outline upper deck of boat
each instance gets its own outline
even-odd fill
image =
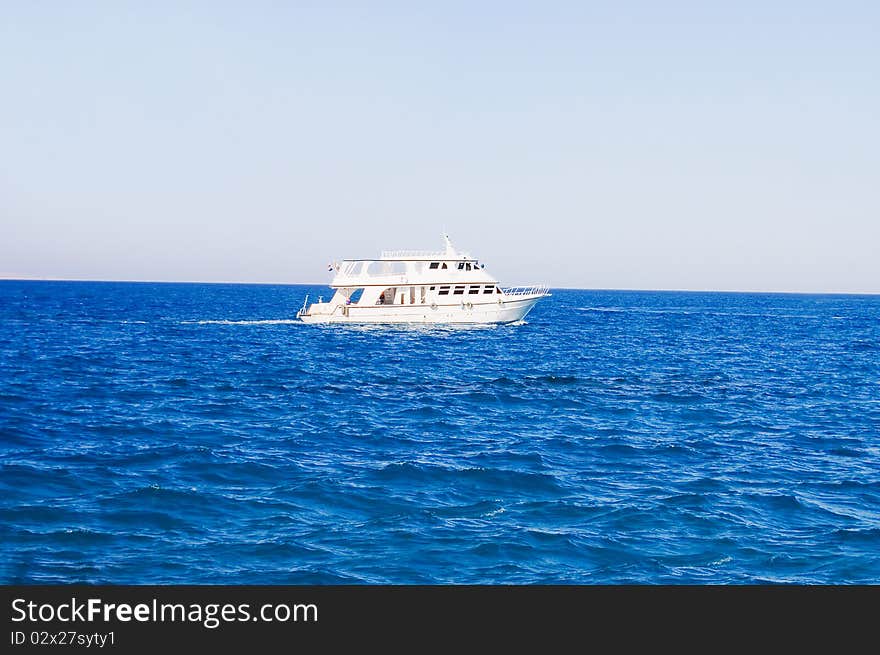
[[[383,251],[378,259],[345,259],[330,266],[336,273],[330,287],[346,287],[385,284],[430,284],[471,282],[476,283],[496,283],[495,279],[486,272],[483,265],[468,253],[456,250],[446,237],[446,249],[437,251],[421,250],[395,250]]]

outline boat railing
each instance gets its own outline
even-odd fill
[[[411,257],[426,258],[440,258],[445,255],[445,251],[415,250],[388,250],[381,252],[380,259],[398,259]]]
[[[387,250],[380,253],[380,260],[419,259],[424,259],[428,260],[433,259],[439,260],[462,259],[473,259],[468,252],[458,251],[409,250]]]
[[[502,293],[506,296],[520,296],[543,295],[548,295],[549,288],[545,285],[534,285],[530,286],[526,286],[502,288]]]
[[[296,312],[296,317],[299,318],[303,315],[307,314],[308,310],[308,302],[309,294],[306,294],[303,303],[302,307]]]

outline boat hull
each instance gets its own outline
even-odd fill
[[[535,295],[486,303],[478,303],[464,302],[446,305],[430,304],[412,304],[360,307],[356,305],[330,307],[323,303],[310,305],[306,311],[299,314],[299,318],[306,323],[388,324],[499,324],[516,322],[523,319],[534,306],[545,294]]]

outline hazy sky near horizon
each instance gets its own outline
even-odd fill
[[[0,22],[0,277],[276,282],[326,282],[328,260],[377,255],[381,249],[441,247],[441,231],[478,256],[504,284],[546,282],[555,287],[844,292],[880,292],[880,4],[873,2],[671,2],[211,3],[80,2],[74,3],[4,3]]]

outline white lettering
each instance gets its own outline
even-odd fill
[[[318,621],[318,607],[314,604],[295,604],[293,607],[294,621],[299,621],[299,613],[301,609],[304,614],[303,620],[307,621],[311,620],[316,622]],[[309,616],[310,611],[313,616],[310,620]]]
[[[71,621],[85,621],[82,611],[84,609],[84,605],[82,603],[78,603],[76,599],[72,597],[71,602],[71,606],[72,610],[71,615]]]
[[[12,620],[14,622],[20,622],[26,620],[27,614],[22,608],[17,606],[18,605],[25,603],[25,599],[19,598],[12,601],[12,607],[14,611],[19,612],[20,618],[13,617]]]

